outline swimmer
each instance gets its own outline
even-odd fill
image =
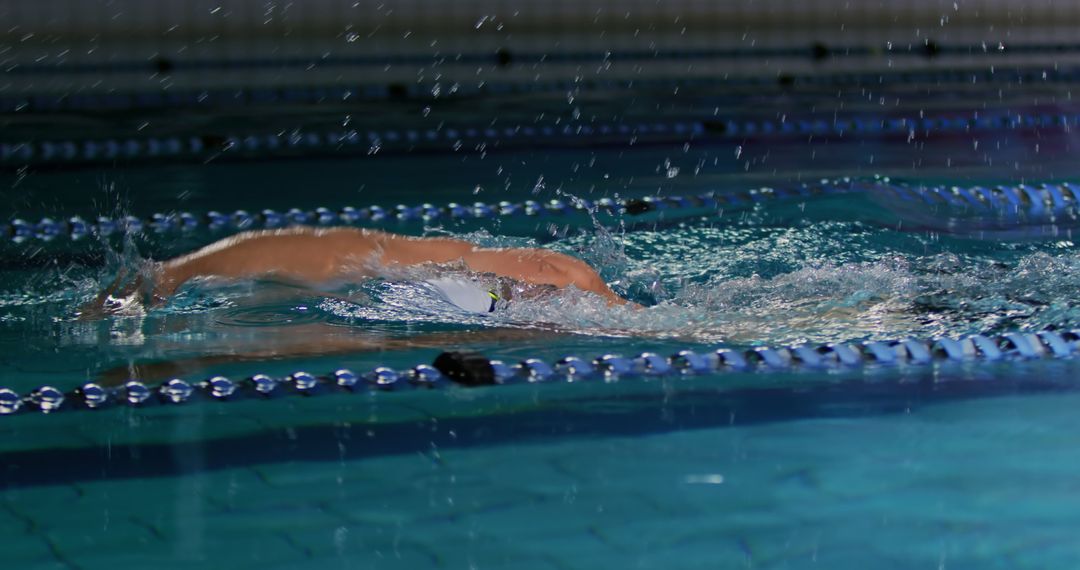
[[[262,278],[312,285],[368,279],[397,270],[426,266],[457,264],[472,272],[491,274],[528,284],[563,288],[572,287],[601,296],[610,305],[623,305],[629,302],[617,295],[586,262],[564,254],[537,248],[483,248],[458,239],[410,237],[368,229],[295,227],[286,229],[245,232],[216,242],[192,253],[152,265],[136,283],[118,296],[114,296],[125,274],[84,309],[84,317],[100,311],[113,312],[140,300],[139,296],[148,294],[151,303],[164,303],[182,284],[197,278],[249,279]],[[435,279],[426,281],[454,304],[470,310],[479,302],[468,297],[479,289],[458,286],[446,280]],[[487,307],[488,297],[491,293],[479,291]]]

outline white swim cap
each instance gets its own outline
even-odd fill
[[[499,296],[466,279],[450,277],[443,277],[436,279],[431,279],[426,281],[440,296],[448,302],[466,311],[480,313],[486,313],[494,311]]]

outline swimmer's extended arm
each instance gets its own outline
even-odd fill
[[[190,280],[201,277],[215,277],[235,279],[254,278],[273,278],[303,283],[325,282],[348,275],[365,276],[370,270],[368,265],[376,260],[384,233],[340,229],[316,230],[308,228],[291,228],[284,230],[247,232],[226,238],[186,255],[160,263],[155,269],[153,296],[158,299],[168,298],[178,287]]]
[[[199,277],[250,278],[268,277],[310,283],[328,282],[337,279],[372,276],[376,265],[390,267],[461,261],[473,271],[492,273],[529,283],[566,287],[571,286],[601,295],[610,303],[627,303],[612,291],[593,269],[581,260],[559,253],[538,249],[483,249],[464,241],[446,238],[415,238],[374,231],[365,231],[348,228],[330,229],[291,228],[286,230],[250,232],[227,238],[188,255],[161,263],[156,269],[154,298],[165,299],[187,280]]]
[[[580,290],[598,294],[611,304],[624,304],[628,302],[613,292],[595,270],[582,260],[561,253],[540,249],[489,249],[475,248],[461,256],[463,260],[473,271],[491,273],[534,284],[553,285],[560,288],[572,286]]]

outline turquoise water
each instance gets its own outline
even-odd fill
[[[871,368],[834,372],[737,373],[696,377],[335,396],[43,415],[25,414],[0,420],[0,525],[11,567],[401,568],[661,568],[1062,567],[1076,561],[1076,364],[1074,360]],[[640,311],[612,308],[573,292],[541,295],[487,317],[460,315],[408,285],[380,280],[321,291],[265,283],[193,284],[162,308],[92,322],[74,315],[121,267],[181,253],[217,237],[207,233],[119,241],[6,245],[0,283],[0,379],[21,392],[46,383],[68,389],[87,381],[267,374],[428,364],[444,347],[469,348],[506,360],[675,350],[943,336],[1076,327],[1079,257],[1068,218],[1045,224],[982,219],[942,208],[912,209],[872,183],[858,192],[662,220],[598,215],[566,225],[531,220],[402,229],[411,233],[449,234],[487,245],[536,245],[570,253],[591,261],[617,290],[649,307]],[[714,191],[721,193],[848,175],[962,184],[1058,181],[1080,177],[1067,152],[1069,137],[1043,137],[1037,148],[1014,138],[987,155],[965,139],[909,144],[905,141],[516,151],[481,157],[411,156],[21,173],[2,184],[20,216],[222,210],[513,199],[633,197]]]

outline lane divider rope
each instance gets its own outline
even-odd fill
[[[211,211],[203,215],[188,213],[156,213],[144,218],[133,216],[112,217],[100,216],[91,221],[78,216],[57,219],[48,217],[35,222],[18,219],[0,225],[0,232],[18,243],[30,240],[49,240],[64,238],[79,240],[92,236],[107,236],[118,234],[185,232],[201,229],[224,231],[242,231],[256,229],[274,229],[297,225],[335,226],[364,224],[373,225],[460,220],[484,220],[498,218],[537,216],[557,217],[590,211],[640,216],[650,212],[689,210],[693,209],[711,212],[724,207],[749,206],[763,201],[786,197],[801,197],[848,192],[855,182],[848,179],[813,184],[806,184],[785,188],[762,188],[730,193],[707,192],[688,196],[648,196],[638,199],[586,199],[487,203],[462,204],[454,202],[439,206],[428,203],[415,206],[399,205],[387,208],[376,205],[358,208],[346,207],[336,211],[321,207],[311,210],[294,208],[283,212],[269,209],[253,213],[243,209],[228,213]]]
[[[646,379],[687,377],[732,372],[775,372],[807,370],[846,369],[875,366],[911,366],[950,363],[1008,361],[1060,358],[1071,358],[1080,351],[1080,331],[1045,331],[1037,332],[1009,332],[995,336],[971,335],[959,338],[916,339],[741,349],[722,347],[703,354],[685,349],[666,357],[654,352],[645,352],[631,358],[609,353],[591,360],[570,355],[550,363],[540,358],[527,358],[515,363],[487,359],[472,353],[442,353],[433,365],[421,364],[402,371],[382,366],[361,374],[344,368],[319,376],[302,370],[283,377],[257,373],[237,381],[221,375],[194,382],[176,378],[154,385],[135,380],[110,388],[91,382],[67,391],[51,385],[38,387],[23,395],[9,388],[0,388],[0,416],[35,412],[50,414],[61,411],[184,404],[201,401],[229,401],[338,393],[391,392],[459,386],[505,385],[554,382],[609,382],[632,378]]]
[[[80,164],[121,160],[192,159],[219,159],[272,156],[317,152],[374,154],[385,151],[425,149],[459,151],[467,145],[562,144],[567,140],[606,140],[614,142],[640,141],[735,140],[764,137],[843,136],[925,136],[947,134],[1046,129],[1060,129],[1063,133],[1080,127],[1080,114],[1056,112],[1022,113],[994,111],[969,114],[954,113],[922,117],[856,115],[847,117],[780,120],[765,119],[671,120],[634,123],[623,122],[551,125],[523,125],[503,127],[448,127],[440,129],[331,130],[282,133],[259,132],[214,136],[72,139],[0,143],[0,166]]]
[[[709,192],[684,196],[648,196],[641,198],[615,200],[611,198],[512,202],[462,204],[453,202],[440,206],[428,203],[417,205],[346,207],[337,210],[321,207],[312,210],[293,208],[283,212],[270,209],[253,212],[241,210],[225,213],[214,210],[200,216],[189,212],[153,214],[145,218],[133,216],[112,217],[102,216],[89,220],[76,216],[29,221],[17,218],[0,225],[0,233],[16,243],[64,238],[73,240],[122,234],[189,232],[202,229],[223,232],[281,228],[296,225],[338,226],[369,225],[384,227],[403,224],[522,217],[565,217],[571,213],[598,212],[636,217],[652,213],[695,214],[710,215],[723,208],[749,207],[762,202],[788,198],[795,199],[854,192],[881,193],[918,206],[944,208],[957,213],[991,216],[1006,224],[1048,221],[1057,222],[1080,217],[1080,185],[1071,183],[982,187],[915,186],[894,183],[885,178],[862,181],[844,178],[788,187],[771,188],[767,187],[734,192]]]

